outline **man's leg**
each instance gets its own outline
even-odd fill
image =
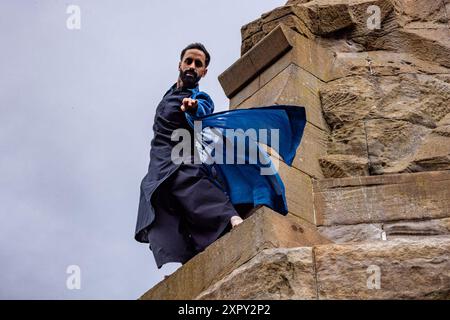
[[[204,165],[184,164],[179,168],[170,188],[173,196],[184,210],[183,213],[186,220],[186,226],[191,237],[195,250],[201,252],[218,238],[230,225],[231,218],[239,216],[228,197],[210,178]]]
[[[185,263],[189,260],[196,254],[186,230],[183,231],[181,224],[182,220],[179,210],[174,209],[174,200],[171,194],[170,187],[170,178],[156,191],[152,202],[155,210],[155,220],[152,226],[148,232],[148,237],[151,249],[155,258],[158,268],[160,268],[165,264],[173,262]]]

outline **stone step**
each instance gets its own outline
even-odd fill
[[[256,299],[260,300],[299,299],[450,299],[450,237],[442,238],[429,238],[418,240],[398,240],[356,244],[332,244],[284,249],[266,249],[200,294],[196,299]]]
[[[142,296],[142,300],[176,300],[193,299],[206,289],[226,276],[234,270],[246,263],[263,250],[274,248],[292,248],[319,244],[330,243],[330,241],[322,237],[312,225],[292,216],[285,217],[267,208],[263,207],[257,211],[242,224],[218,240],[179,269],[171,276],[158,284]]]

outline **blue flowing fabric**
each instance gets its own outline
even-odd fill
[[[196,136],[196,139],[211,157],[215,156],[211,143],[217,143],[217,139],[221,139],[223,153],[225,158],[229,149],[225,148],[226,140],[230,140],[227,129],[247,131],[252,128],[256,135],[245,140],[247,151],[255,147],[259,156],[256,161],[248,153],[240,154],[234,151],[234,164],[211,163],[210,168],[214,168],[222,187],[234,205],[241,204],[253,204],[254,207],[264,205],[282,214],[288,214],[288,208],[285,196],[285,187],[277,171],[267,175],[261,175],[261,169],[268,168],[274,170],[274,166],[266,151],[261,148],[257,142],[261,142],[261,132],[267,132],[278,129],[279,137],[279,143],[271,140],[271,134],[267,134],[267,138],[263,143],[276,151],[286,164],[291,165],[296,155],[296,151],[301,141],[306,123],[305,108],[298,106],[276,105],[267,107],[234,110],[202,116],[196,116],[186,113],[186,117],[190,125],[194,128],[194,121],[201,121],[201,130],[208,129],[210,139],[212,133],[217,135],[215,140],[206,141]],[[245,160],[245,164],[237,164],[237,159]]]

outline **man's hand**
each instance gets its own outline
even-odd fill
[[[198,101],[194,99],[188,98],[184,98],[182,102],[181,109],[184,112],[196,111],[198,107]]]

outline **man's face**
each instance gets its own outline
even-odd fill
[[[207,71],[206,62],[206,57],[203,51],[196,49],[191,49],[186,51],[179,65],[180,78],[183,83],[183,87],[190,88],[195,88],[202,77],[206,75]]]

